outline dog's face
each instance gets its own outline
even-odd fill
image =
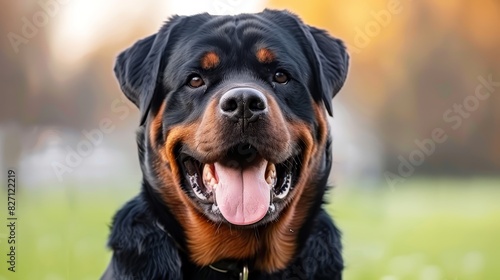
[[[196,234],[211,234],[207,228],[259,229],[282,223],[300,228],[313,204],[320,204],[324,186],[317,183],[325,180],[329,170],[328,131],[325,108],[331,113],[330,102],[343,84],[346,76],[348,60],[343,44],[320,30],[305,25],[295,16],[286,12],[266,10],[258,15],[214,16],[204,14],[188,17],[173,17],[157,34],[140,41],[119,56],[115,70],[123,91],[142,111],[142,129],[139,134],[141,164],[145,177],[186,230],[191,243],[195,243]],[[189,233],[189,227],[197,227],[197,232]]]

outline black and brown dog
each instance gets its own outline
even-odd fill
[[[143,179],[141,193],[122,208],[114,218],[109,243],[114,255],[102,279],[341,279],[343,266],[339,232],[322,206],[331,164],[331,143],[325,108],[331,114],[331,100],[345,82],[348,65],[348,56],[341,41],[331,37],[324,31],[304,24],[297,16],[285,11],[266,10],[261,13],[230,16],[214,16],[207,14],[172,17],[156,34],[139,41],[118,57],[115,72],[124,93],[141,111],[141,123],[137,137]]]

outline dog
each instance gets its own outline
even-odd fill
[[[122,91],[140,110],[140,124],[137,134],[139,160],[143,175],[141,192],[118,211],[113,219],[108,245],[113,252],[111,261],[101,279],[289,279],[342,279],[343,262],[339,231],[323,208],[328,176],[332,165],[330,130],[326,115],[332,113],[331,102],[346,80],[349,57],[342,41],[332,37],[325,31],[305,24],[289,11],[265,10],[260,13],[225,16],[204,14],[171,17],[157,33],[139,41],[118,56],[114,70]]]

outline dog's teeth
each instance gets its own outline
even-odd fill
[[[269,162],[266,171],[266,175],[265,179],[268,184],[273,188],[276,182],[276,168],[274,164],[270,163]]]
[[[217,180],[215,178],[212,167],[210,164],[205,164],[203,168],[203,181],[205,185],[206,186],[212,188],[217,182]]]
[[[211,180],[209,179],[213,177],[211,170],[210,169],[210,168],[209,164],[205,164],[203,170],[203,176],[204,180],[209,181]]]
[[[267,184],[272,185],[274,181],[272,177],[267,177],[266,180]]]
[[[212,204],[212,212],[216,213],[217,212],[219,211],[219,207],[215,204]]]
[[[270,204],[269,208],[269,212],[275,212],[276,208],[273,202],[272,204]]]
[[[210,193],[214,190],[214,186],[215,186],[217,182],[216,182],[215,178],[212,177],[209,181],[204,181],[205,186],[208,193]]]

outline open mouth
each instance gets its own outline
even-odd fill
[[[216,221],[226,221],[235,225],[250,225],[274,219],[285,205],[285,201],[293,189],[294,185],[297,180],[300,160],[298,156],[292,157],[280,163],[273,163],[265,159],[263,155],[259,154],[258,150],[249,144],[241,144],[236,147],[229,149],[225,157],[216,162],[204,163],[185,153],[181,153],[179,157],[185,180],[183,185],[188,194],[197,200],[207,216]]]

